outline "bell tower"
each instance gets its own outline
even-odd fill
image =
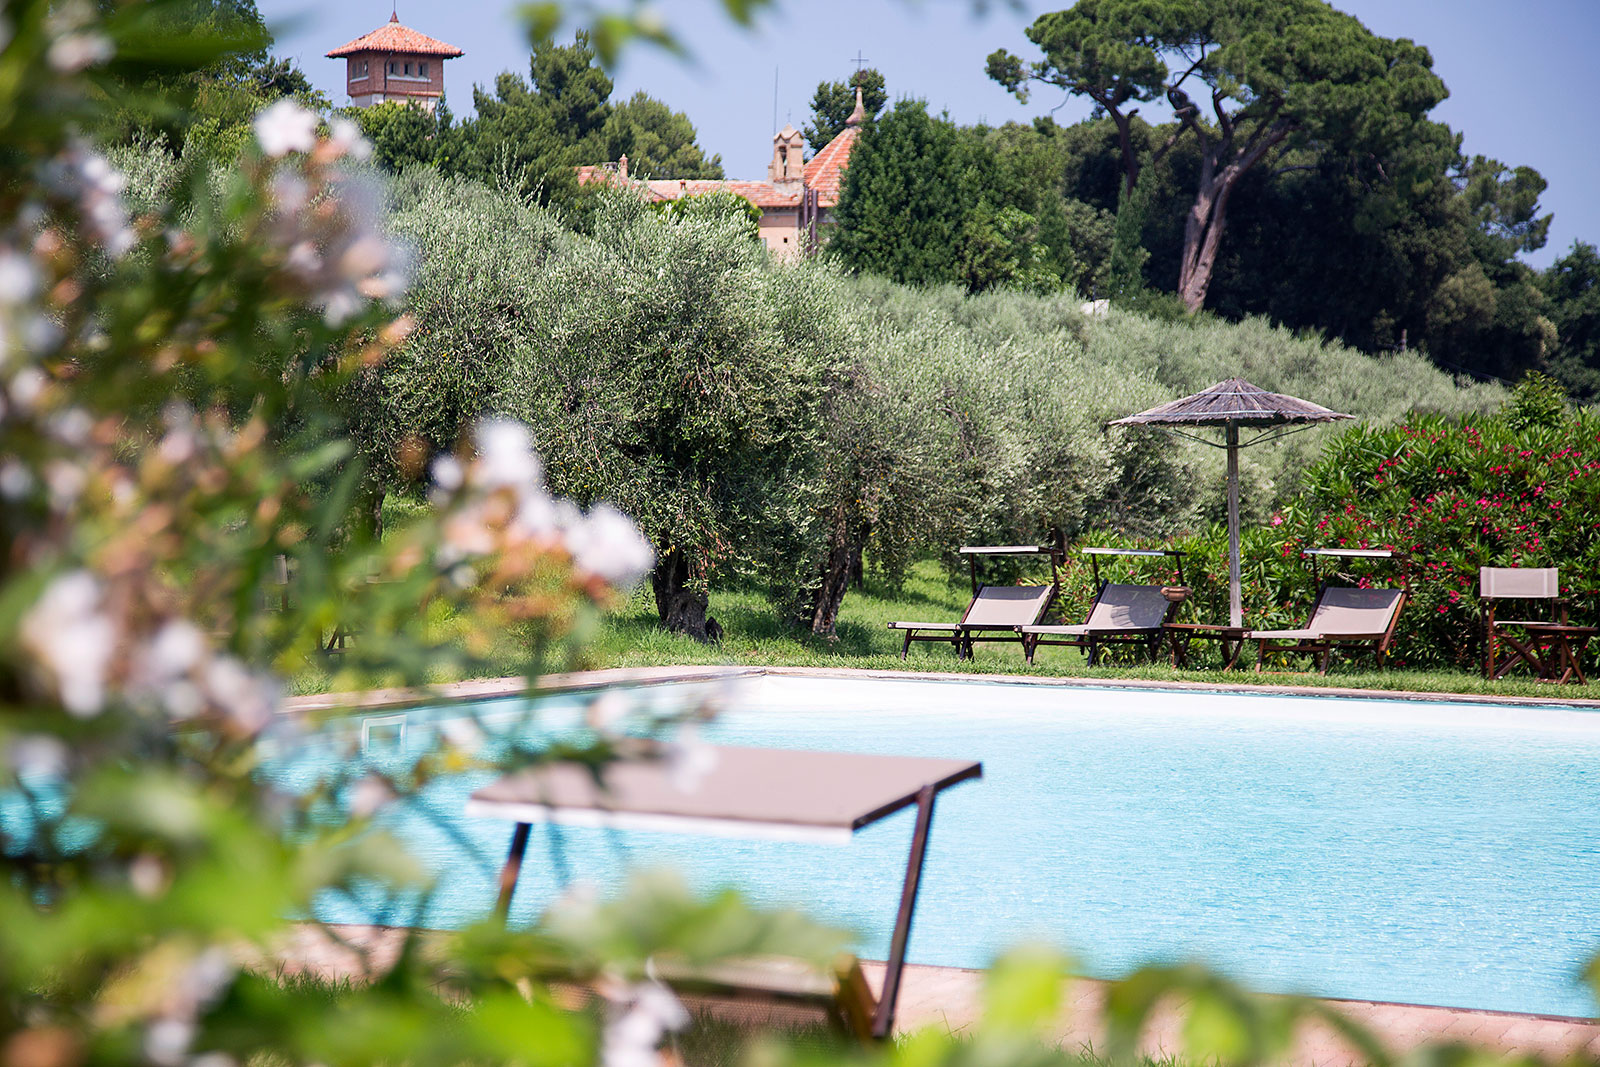
[[[803,148],[803,135],[789,123],[773,138],[774,149],[768,172],[768,180],[774,183],[797,182],[802,181],[804,171]]]

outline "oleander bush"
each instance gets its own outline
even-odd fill
[[[1401,623],[1398,648],[1408,663],[1472,668],[1481,661],[1483,633],[1477,591],[1479,566],[1558,567],[1574,621],[1592,623],[1600,617],[1600,417],[1592,410],[1567,410],[1553,382],[1535,374],[1520,384],[1509,402],[1493,414],[1468,416],[1416,415],[1391,426],[1364,426],[1329,443],[1322,459],[1305,473],[1302,492],[1283,508],[1283,527],[1292,537],[1286,544],[1323,544],[1394,548],[1406,553],[1405,570],[1415,597]]]

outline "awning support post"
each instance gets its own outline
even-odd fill
[[[530,834],[531,827],[529,823],[518,822],[515,827],[506,863],[500,875],[496,908],[496,913],[503,925],[508,921],[511,902],[519,876]]]
[[[1226,427],[1228,499],[1229,568],[1230,624],[1233,628],[1242,626],[1242,606],[1238,455],[1239,441],[1239,429],[1237,423],[1229,422]]]
[[[885,971],[884,982],[872,1025],[873,1036],[880,1039],[888,1037],[892,1029],[895,1011],[906,955],[911,923],[922,872],[936,793],[934,785],[926,785],[917,793],[917,815],[898,912]]]

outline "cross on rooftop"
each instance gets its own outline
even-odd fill
[[[863,57],[859,48],[858,51],[858,55],[851,61],[856,64],[858,73],[860,73],[867,61]]]

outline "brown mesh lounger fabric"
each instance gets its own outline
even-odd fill
[[[1039,645],[1087,648],[1090,666],[1096,665],[1101,646],[1111,644],[1144,644],[1153,662],[1162,638],[1163,627],[1175,614],[1178,604],[1164,596],[1160,585],[1138,585],[1106,582],[1101,588],[1084,623],[1065,625],[1028,624],[1020,627],[1026,659],[1030,664]]]
[[[889,628],[905,631],[901,659],[907,658],[912,642],[940,642],[952,644],[961,659],[971,658],[974,642],[1021,642],[1018,628],[1040,622],[1055,599],[1056,586],[1049,584],[1021,586],[980,586],[959,623],[945,623],[898,621],[888,623]]]
[[[1327,673],[1333,650],[1342,649],[1354,655],[1371,650],[1380,669],[1385,665],[1399,616],[1409,596],[1405,588],[1358,588],[1322,585],[1305,627],[1297,629],[1250,631],[1245,638],[1259,641],[1257,671],[1262,670],[1268,653],[1291,652],[1313,655],[1321,673]]]

